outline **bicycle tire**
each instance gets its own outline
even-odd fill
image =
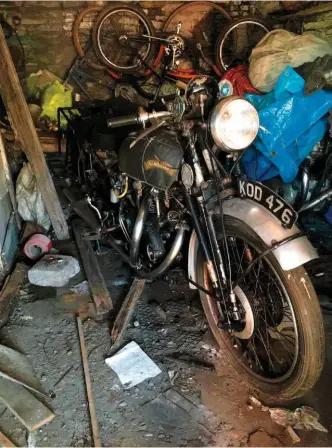
[[[133,84],[132,85],[138,94],[145,99],[149,101],[153,100],[154,99],[154,95],[153,94],[148,92],[141,88],[141,86],[135,81],[131,83]],[[158,97],[156,99],[157,102],[161,102],[162,100],[166,102],[174,100],[176,96],[176,94],[169,94],[171,95],[159,96],[158,94]]]
[[[100,28],[103,22],[111,12],[113,14],[117,11],[126,11],[131,12],[137,15],[145,24],[149,32],[150,37],[155,35],[154,28],[152,22],[142,10],[141,8],[133,5],[129,6],[122,6],[118,5],[109,7],[103,10],[98,16],[95,23],[93,30],[92,36],[93,46],[94,50],[100,61],[113,70],[122,73],[133,73],[137,72],[138,66],[132,67],[121,67],[121,70],[117,65],[110,62],[104,55],[100,48],[99,39],[99,34]],[[150,44],[150,48],[144,58],[145,61],[149,61],[151,58],[155,50],[155,44]]]
[[[235,21],[231,23],[226,27],[222,31],[218,37],[215,48],[215,59],[218,69],[224,72],[228,69],[227,68],[222,58],[222,47],[224,39],[226,39],[230,32],[237,27],[242,24],[252,24],[257,25],[263,28],[266,32],[270,32],[268,25],[264,21],[254,18],[246,17]]]
[[[167,28],[176,15],[183,13],[183,10],[193,6],[194,5],[199,8],[203,6],[208,6],[212,7],[221,13],[228,21],[232,21],[232,19],[230,15],[225,11],[225,9],[218,5],[212,2],[206,1],[196,1],[192,2],[189,2],[181,5],[172,12],[165,22],[163,27],[163,31],[167,31]]]
[[[79,37],[79,29],[81,24],[83,20],[88,14],[93,13],[99,13],[103,8],[99,6],[89,6],[78,13],[73,23],[72,30],[72,34],[73,44],[75,49],[78,56],[82,58],[85,56],[85,52],[81,44]],[[87,65],[91,68],[95,70],[101,71],[105,70],[105,66],[103,65],[92,62],[88,62]]]

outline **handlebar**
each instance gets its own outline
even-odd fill
[[[108,119],[107,122],[108,127],[112,128],[116,128],[120,127],[133,125],[138,124],[144,124],[148,122],[152,119],[156,119],[168,117],[172,116],[172,112],[168,111],[157,111],[159,112],[154,111],[151,113],[147,113],[144,109],[140,108],[137,114]]]

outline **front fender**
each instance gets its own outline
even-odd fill
[[[243,222],[251,228],[264,242],[269,248],[274,243],[300,232],[297,226],[294,225],[291,229],[285,229],[275,217],[262,206],[248,199],[233,198],[223,202],[223,208],[224,214],[235,218]],[[318,254],[307,238],[304,236],[287,243],[276,249],[272,252],[282,269],[286,271],[300,266],[313,259],[318,258]],[[198,249],[199,245],[195,231],[193,231],[191,237],[189,245],[188,264],[188,275],[191,280],[196,281],[196,265]],[[217,213],[219,209],[213,202],[208,208],[209,213]],[[192,288],[196,288],[191,285]]]

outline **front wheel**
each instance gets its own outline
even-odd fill
[[[219,309],[223,309],[223,303],[218,304],[216,299],[200,291],[202,304],[210,327],[219,346],[226,354],[238,372],[257,389],[270,396],[281,399],[292,399],[303,395],[316,384],[322,370],[324,357],[324,332],[322,315],[315,291],[305,269],[301,267],[288,271],[283,271],[271,252],[259,261],[246,277],[234,289],[241,316],[241,322],[230,322],[235,329],[231,332],[221,329]],[[224,218],[226,239],[223,235],[220,216],[215,215],[215,222],[220,248],[226,261],[226,241],[229,254],[229,261],[226,268],[226,275],[229,280],[231,270],[232,282],[236,281],[254,258],[268,248],[255,232],[243,222],[228,216]],[[205,288],[212,291],[207,270],[204,266],[203,257],[199,254],[197,266],[197,281]]]

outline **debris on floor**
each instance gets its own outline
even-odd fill
[[[33,266],[28,272],[29,281],[33,284],[40,286],[57,287],[61,287],[68,284],[69,280],[80,272],[80,266],[78,261],[73,256],[57,255],[45,255],[42,259]]]
[[[127,389],[131,388],[149,378],[153,378],[162,372],[160,369],[143,351],[136,342],[132,341],[120,350],[113,356],[105,360],[106,364],[114,370],[118,376],[123,386]]]
[[[329,432],[324,426],[319,423],[319,414],[315,410],[307,406],[303,406],[292,411],[287,409],[277,408],[270,408],[269,410],[272,420],[273,420],[280,425],[285,427],[290,426],[295,429],[310,431],[311,430],[316,430],[324,432]]]
[[[269,434],[263,429],[259,429],[250,435],[247,442],[247,446],[250,447],[280,447],[285,446],[278,439],[274,437]]]
[[[272,420],[278,424],[287,428],[289,426],[295,429],[308,431],[311,430],[316,430],[324,432],[329,432],[326,428],[318,422],[319,414],[312,408],[307,406],[303,406],[292,411],[288,409],[280,408],[276,408],[264,406],[260,401],[253,396],[250,396],[248,401],[252,407],[260,408],[263,411],[269,411]]]
[[[12,311],[19,296],[20,288],[27,274],[28,267],[22,263],[17,263],[12,273],[8,276],[0,294],[0,328],[6,324]]]
[[[10,447],[15,447],[15,446],[0,430],[0,445],[7,448]]]

